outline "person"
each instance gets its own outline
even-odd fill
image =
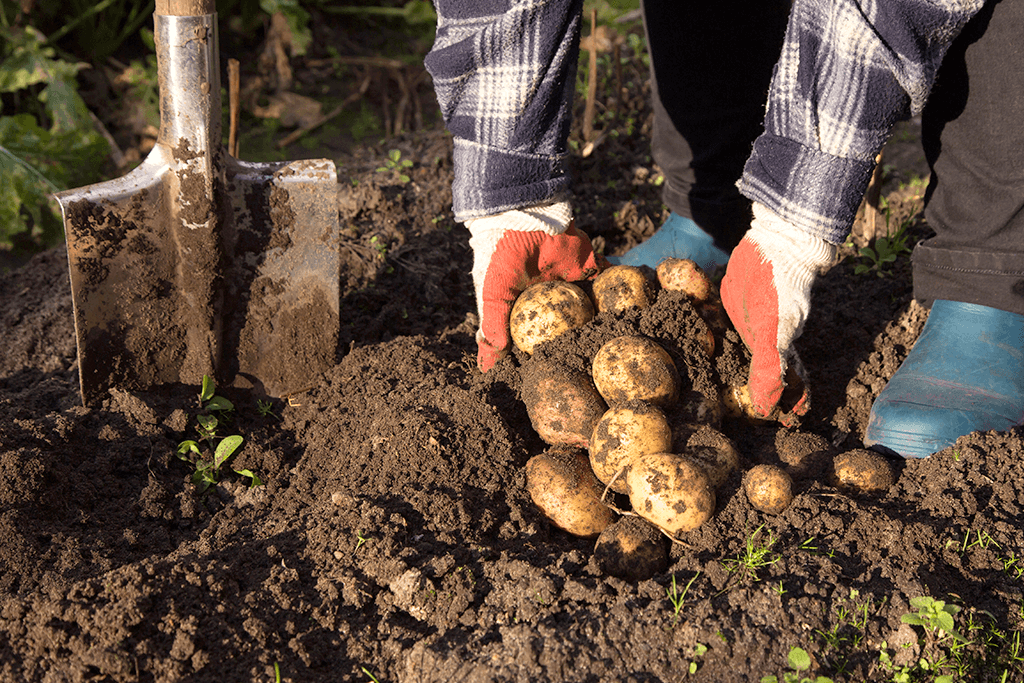
[[[937,234],[914,251],[915,297],[934,302],[922,336],[873,406],[864,443],[908,457],[926,456],[952,444],[958,436],[980,429],[1006,429],[1024,421],[1024,283],[1021,277],[1024,206],[1021,43],[1022,0],[897,1],[862,4],[795,0],[788,20],[783,47],[772,78],[762,133],[754,140],[738,191],[752,202],[752,221],[729,257],[721,295],[729,316],[752,353],[750,388],[754,406],[767,415],[781,397],[787,366],[800,367],[794,344],[807,317],[814,278],[831,264],[850,229],[876,157],[896,121],[924,110],[924,140],[932,171],[925,215]],[[486,371],[507,348],[507,314],[519,286],[539,278],[588,275],[603,266],[572,225],[562,164],[574,54],[570,47],[579,22],[578,3],[565,0],[518,5],[493,0],[483,12],[438,1],[438,42],[427,59],[446,121],[455,139],[454,210],[470,229],[481,323],[479,364]],[[806,394],[793,410],[807,412]],[[659,85],[674,76],[656,76]]]

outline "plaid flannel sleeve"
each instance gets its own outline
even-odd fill
[[[435,43],[425,60],[446,125],[454,139],[453,208],[458,221],[566,199],[570,187],[565,165],[583,0],[436,0],[438,23]]]
[[[835,245],[844,242],[873,171],[875,158],[897,122],[921,111],[947,48],[969,19],[982,7],[984,0],[796,0],[791,14],[783,50],[776,66],[768,100],[764,133],[756,140],[738,187],[745,196],[768,207],[787,221]]]

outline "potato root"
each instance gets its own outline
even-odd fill
[[[638,456],[627,469],[628,494],[633,511],[673,537],[682,532],[693,531],[710,518],[714,512],[716,500],[714,491],[703,469],[691,461],[670,452]]]
[[[882,454],[866,449],[856,449],[836,455],[833,461],[833,469],[830,479],[835,487],[854,493],[873,495],[883,495],[895,482],[895,475],[889,462]]]
[[[550,445],[567,444],[587,449],[595,426],[608,408],[591,379],[585,373],[574,371],[549,361],[531,362],[524,367],[522,395],[532,426],[541,438]]]
[[[672,448],[672,433],[664,411],[648,403],[636,401],[610,408],[597,422],[590,443],[589,453],[591,465],[597,478],[616,492],[626,493],[626,478],[623,470],[636,457],[643,454],[666,452]]]
[[[769,464],[760,464],[746,472],[743,482],[745,492],[750,503],[756,509],[769,514],[780,514],[791,504],[794,497],[791,477],[780,467]]]
[[[641,309],[650,306],[654,300],[654,294],[649,281],[639,268],[626,265],[616,265],[604,271],[593,280],[593,292],[597,312],[619,314],[631,309]]]
[[[513,306],[509,322],[511,338],[516,347],[528,354],[532,354],[536,345],[553,339],[592,320],[595,314],[590,298],[579,286],[563,281],[548,281],[532,285],[520,294]]]
[[[615,520],[615,513],[600,501],[604,489],[592,474],[583,451],[570,447],[558,446],[530,459],[526,466],[527,488],[533,501],[549,520],[562,529],[576,536],[587,537],[597,536]]]
[[[605,343],[596,354],[592,366],[593,379],[599,393],[611,405],[622,404],[632,400],[640,400],[666,406],[677,398],[680,383],[679,374],[668,352],[655,342],[645,337],[628,335],[615,338]]]

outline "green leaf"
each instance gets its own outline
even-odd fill
[[[803,649],[799,647],[793,647],[789,653],[788,660],[791,667],[797,671],[801,671],[809,668],[811,663],[808,653]]]
[[[926,625],[927,622],[916,614],[908,614],[901,615],[901,621],[906,624],[922,626]]]
[[[209,433],[213,433],[216,429],[219,423],[217,417],[210,415],[198,415],[196,419],[199,424],[202,431]]]
[[[258,477],[255,473],[248,469],[243,469],[241,470],[233,470],[238,474],[242,476],[248,477],[252,480],[249,488],[255,488],[263,485],[264,482]]]
[[[190,461],[184,456],[188,453],[194,453],[200,456],[201,452],[197,443],[192,440],[187,440],[180,443],[177,450],[178,457],[186,461]]]
[[[760,683],[778,683],[777,677],[773,675],[766,675],[760,679]]]
[[[209,400],[213,397],[215,390],[215,384],[213,379],[209,376],[204,374],[202,382],[201,391],[199,397],[201,402],[205,402]]]
[[[230,411],[234,409],[233,403],[227,399],[221,396],[215,395],[206,403],[204,407],[209,410]]]
[[[214,467],[218,468],[239,448],[243,441],[242,437],[238,435],[233,435],[224,438],[217,446],[214,456]]]

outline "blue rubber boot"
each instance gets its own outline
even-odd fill
[[[910,458],[926,457],[954,444],[959,437],[975,431],[1005,430],[1024,422],[1024,316],[984,306],[936,299],[920,337],[904,362],[874,402],[863,443],[876,449]]]
[[[692,220],[673,212],[653,236],[630,250],[620,257],[608,257],[608,261],[614,265],[648,266],[655,269],[666,258],[686,258],[694,261],[709,274],[717,267],[727,263],[729,255],[714,245],[713,238],[703,230]]]

